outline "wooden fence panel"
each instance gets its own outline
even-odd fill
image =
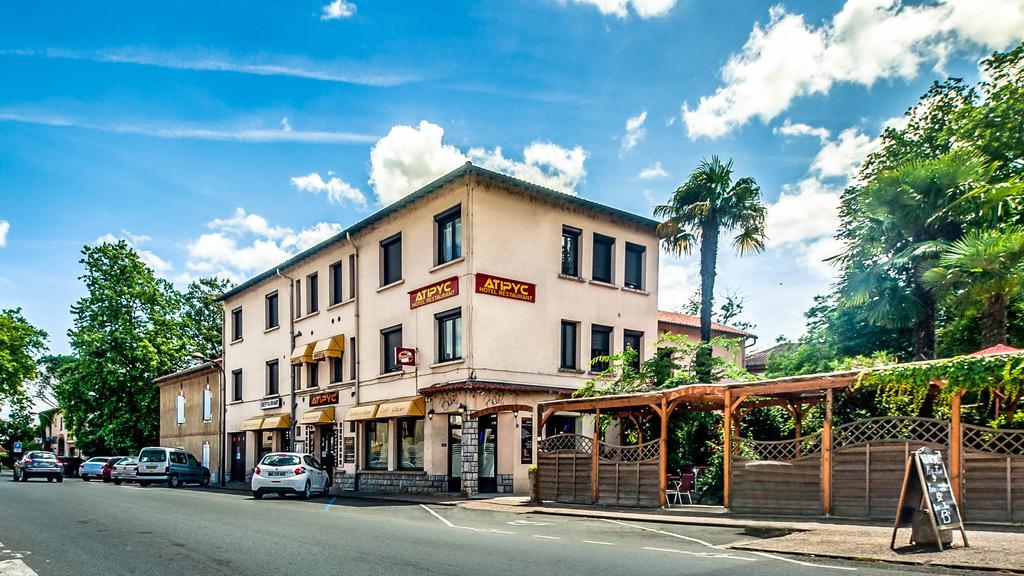
[[[971,521],[1024,522],[1024,430],[1002,430],[970,425],[965,425],[964,430],[963,480],[962,508],[965,520]]]
[[[788,461],[755,461],[740,459],[734,460],[732,479],[732,510],[736,512],[777,515],[820,516],[823,512],[821,504],[821,454]]]

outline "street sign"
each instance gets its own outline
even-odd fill
[[[36,437],[33,441],[37,444],[41,444],[43,443],[43,439],[40,437]]]
[[[890,546],[894,550],[897,532],[900,527],[913,522],[914,513],[918,511],[926,512],[930,521],[939,550],[943,550],[941,531],[956,528],[960,530],[965,547],[969,546],[958,508],[941,454],[928,448],[920,448],[912,453],[908,459]]]
[[[413,348],[396,347],[395,353],[396,363],[400,365],[412,366],[416,366],[415,349]]]
[[[17,454],[18,454],[22,453],[23,449],[23,447],[22,442],[18,441],[13,443],[13,452]]]

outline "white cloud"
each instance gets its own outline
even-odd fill
[[[693,257],[685,260],[662,255],[659,262],[658,309],[673,310],[680,309],[688,303],[691,297],[699,288],[699,264]]]
[[[348,2],[344,0],[335,0],[322,7],[320,20],[338,20],[348,18],[355,14],[357,7],[354,3]]]
[[[649,180],[667,177],[671,175],[666,171],[664,169],[659,161],[653,165],[642,170],[638,175],[641,180]]]
[[[5,220],[0,220],[0,247],[6,246],[7,241],[7,237],[10,227],[10,223]]]
[[[186,281],[193,277],[193,273],[201,275],[214,275],[238,282],[277,265],[300,252],[339,233],[342,227],[338,224],[322,222],[297,232],[287,227],[271,226],[263,216],[246,212],[243,208],[237,208],[230,218],[211,220],[208,225],[212,232],[202,234],[187,245],[188,259],[186,266],[190,272],[180,277],[179,281]]]
[[[621,150],[623,152],[633,149],[643,138],[645,134],[645,123],[647,116],[647,111],[642,111],[639,115],[628,118],[626,122],[626,132],[622,139]]]
[[[142,248],[141,245],[151,240],[151,236],[135,234],[123,228],[119,236],[109,233],[102,235],[93,242],[97,245],[107,243],[114,244],[123,239],[139,256],[142,261],[158,276],[165,276],[173,267],[172,263],[158,256],[150,250]]]
[[[304,176],[294,177],[290,179],[292,185],[301,191],[318,195],[322,193],[326,194],[330,203],[336,204],[346,200],[361,207],[365,207],[367,202],[366,198],[362,191],[329,172],[328,173],[329,180],[325,181],[318,173],[314,172]]]
[[[418,126],[396,125],[372,147],[370,154],[370,184],[376,193],[379,204],[390,204],[468,161],[472,161],[478,165],[566,193],[575,193],[575,189],[586,176],[584,165],[587,153],[579,146],[568,150],[552,143],[538,141],[530,144],[523,150],[523,161],[516,161],[505,157],[500,146],[491,150],[473,148],[464,153],[459,148],[443,142],[444,131],[442,127],[427,121],[421,121]]]
[[[573,0],[574,3],[591,5],[595,7],[604,15],[613,15],[620,18],[624,18],[628,15],[630,6],[636,14],[642,18],[649,18],[666,16],[679,0]]]
[[[58,127],[73,127],[119,134],[136,135],[168,139],[227,141],[243,143],[291,142],[318,144],[344,144],[373,142],[377,137],[373,135],[346,132],[293,130],[286,121],[281,129],[253,128],[246,127],[226,128],[219,127],[215,128],[183,125],[168,127],[126,124],[96,124],[57,115],[45,115],[8,111],[0,111],[0,122],[13,122]]]
[[[841,131],[836,140],[825,139],[822,147],[813,160],[810,169],[822,178],[842,177],[848,179],[854,178],[868,155],[880,148],[881,144],[879,138],[871,138],[855,127]]]
[[[786,119],[782,126],[778,126],[773,129],[773,133],[789,137],[810,136],[816,137],[824,143],[830,136],[830,131],[822,127],[816,127],[803,123],[792,123],[790,119]]]
[[[365,65],[352,61],[311,61],[304,57],[259,54],[247,57],[237,57],[221,52],[203,49],[177,50],[157,50],[146,47],[127,47],[94,51],[83,51],[54,48],[40,50],[20,49],[0,50],[0,55],[9,56],[89,61],[112,64],[127,64],[204,72],[224,72],[263,76],[281,76],[321,81],[387,87],[399,85],[418,80],[418,76],[390,73],[367,69]]]
[[[838,253],[842,247],[834,237],[840,223],[838,212],[841,190],[823,184],[815,178],[806,178],[794,186],[790,185],[784,186],[779,198],[768,206],[766,226],[769,249],[792,250],[800,265],[824,278],[834,278],[835,270],[823,260]]]
[[[927,62],[940,67],[950,55],[966,48],[1001,49],[1024,39],[1024,3],[1019,0],[944,0],[922,5],[905,5],[899,0],[847,0],[842,9],[830,20],[817,27],[807,23],[802,15],[789,13],[780,5],[770,8],[768,25],[756,24],[742,49],[730,57],[720,73],[724,84],[713,95],[701,97],[694,109],[684,102],[683,116],[690,138],[719,137],[756,118],[768,122],[788,108],[795,98],[827,93],[835,83],[853,83],[869,86],[882,79],[913,79]]]

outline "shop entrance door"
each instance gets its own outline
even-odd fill
[[[449,492],[461,492],[462,455],[462,416],[457,414],[449,415],[448,432],[448,488]]]
[[[333,475],[336,464],[337,444],[334,424],[319,425],[319,451],[318,458],[326,469]]]
[[[493,414],[479,418],[479,445],[478,468],[478,488],[480,493],[497,493],[497,475],[496,471],[497,459],[497,415]]]
[[[231,434],[231,466],[230,471],[232,482],[245,482],[245,437],[246,433],[241,433],[235,433]]]

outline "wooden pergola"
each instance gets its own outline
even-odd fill
[[[846,387],[854,382],[862,369],[746,382],[688,385],[670,389],[626,394],[547,401],[537,405],[537,420],[541,431],[549,418],[557,412],[593,413],[597,419],[602,415],[631,419],[635,422],[652,413],[660,417],[659,490],[659,505],[665,506],[668,468],[668,420],[675,411],[723,411],[724,467],[723,505],[730,507],[730,482],[734,431],[738,434],[739,424],[745,414],[755,407],[781,406],[790,412],[794,419],[796,436],[801,437],[801,423],[808,409],[825,401],[826,406],[822,450],[823,466],[830,466],[833,389]],[[593,455],[592,493],[596,502],[598,492],[598,452],[595,448]],[[823,498],[824,509],[828,515],[830,504],[830,475],[826,475]],[[959,471],[951,471],[955,490],[959,482]],[[594,446],[598,443],[599,427],[594,425]],[[954,410],[955,419],[959,420],[959,410]]]

